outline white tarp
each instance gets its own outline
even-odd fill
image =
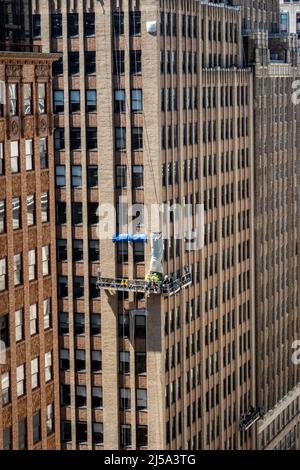
[[[162,233],[154,233],[152,234],[151,243],[152,253],[150,267],[150,272],[153,273],[158,273],[163,274],[163,255],[164,245],[163,240]]]

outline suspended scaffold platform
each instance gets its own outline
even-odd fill
[[[240,431],[246,431],[250,428],[260,419],[264,416],[265,412],[264,408],[259,406],[255,408],[251,407],[248,413],[247,414],[242,416],[240,420]]]
[[[130,292],[136,293],[153,294],[168,296],[174,295],[183,289],[191,285],[192,281],[191,274],[187,272],[180,278],[173,279],[166,276],[163,280],[156,280],[155,278],[151,278],[144,280],[115,279],[102,277],[99,273],[97,284],[98,288],[111,291]]]

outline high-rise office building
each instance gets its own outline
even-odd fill
[[[56,261],[55,238],[55,209],[53,179],[52,104],[52,63],[58,56],[30,52],[30,39],[19,35],[24,32],[20,19],[27,25],[31,24],[31,18],[26,10],[17,10],[19,2],[0,1],[0,5],[6,13],[0,15],[0,31],[5,33],[5,42],[0,41],[0,241],[0,449],[55,449],[60,447],[59,394],[58,382],[59,378],[57,340]]]
[[[300,0],[280,0],[280,31],[284,34],[297,34],[298,40],[298,53],[300,54]]]
[[[254,156],[254,188],[255,266],[256,370],[256,401],[265,411],[264,417],[259,423],[257,429],[257,446],[261,449],[299,449],[300,444],[299,413],[300,401],[299,368],[292,363],[293,343],[299,337],[299,262],[298,258],[299,228],[299,169],[299,109],[293,96],[299,75],[297,63],[297,35],[280,34],[279,25],[270,30],[267,25],[262,25],[259,31],[247,31],[245,38],[246,61],[253,68],[254,91],[254,131],[255,135]],[[279,2],[273,2],[269,15],[274,18],[278,16]]]
[[[62,439],[64,448],[160,448],[181,449],[253,448],[255,438],[251,429],[240,433],[239,420],[255,405],[253,360],[254,354],[253,271],[253,210],[251,203],[253,188],[252,73],[244,67],[240,11],[236,7],[188,2],[148,1],[33,2],[33,16],[36,44],[42,43],[45,50],[63,53],[63,60],[54,64],[54,79],[58,268],[58,293],[59,297]],[[126,233],[121,237],[120,227],[115,228],[115,240],[98,240],[96,211],[99,203],[118,207],[121,198],[127,198],[128,204],[140,204],[140,214],[148,214],[154,204],[205,204],[205,244],[202,250],[186,251],[184,240],[178,240],[175,224],[171,223],[170,239],[165,242],[164,273],[173,278],[176,286],[186,264],[192,277],[192,285],[182,285],[178,293],[146,295],[144,281],[149,269],[151,254],[151,231],[146,244],[143,237],[145,221],[141,221],[139,234]],[[102,278],[136,280],[139,287],[127,288],[118,284],[116,289]],[[101,285],[112,289],[96,289],[97,273],[101,269]]]

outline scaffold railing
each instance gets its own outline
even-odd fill
[[[119,279],[102,277],[100,273],[98,273],[97,288],[111,291],[130,292],[137,293],[154,294],[166,296],[170,296],[174,295],[183,289],[192,284],[192,278],[190,273],[186,272],[182,277],[173,279],[167,276],[162,280],[157,281],[150,278],[145,280],[139,279],[131,280],[127,278]]]

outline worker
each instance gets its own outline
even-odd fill
[[[146,277],[146,288],[150,290],[152,286],[152,281],[150,273],[148,273]]]

